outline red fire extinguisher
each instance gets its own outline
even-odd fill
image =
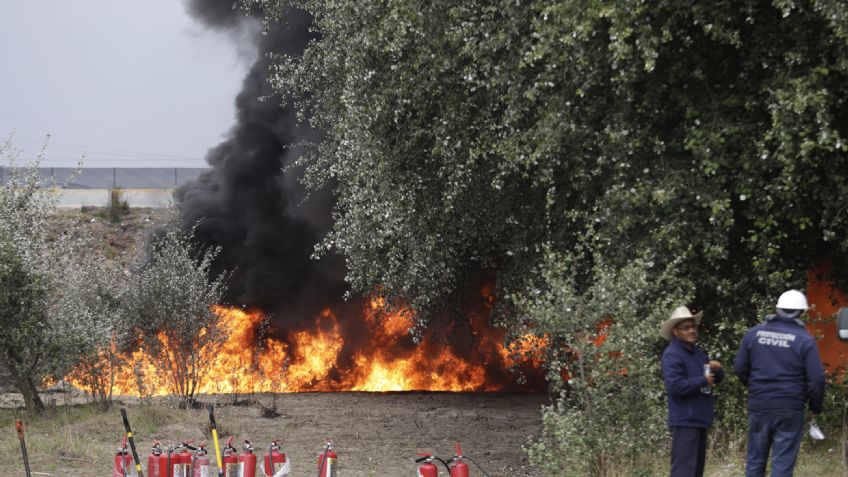
[[[173,473],[171,467],[171,455],[173,450],[169,445],[166,449],[162,450],[162,452],[159,456],[159,460],[158,469],[159,477],[172,477]]]
[[[133,476],[137,475],[133,463],[133,458],[129,453],[127,447],[127,438],[124,434],[121,445],[117,450],[114,460],[114,463],[112,477],[120,477]]]
[[[159,464],[158,469],[159,473],[159,477],[189,477],[187,471],[191,464],[191,455],[183,444],[176,447],[168,446],[167,450],[162,452],[159,458]]]
[[[431,453],[418,453],[415,462],[420,464],[418,468],[417,477],[438,477],[438,467],[433,463],[434,455]]]
[[[281,447],[278,440],[274,440],[269,447],[268,453],[265,456],[263,462],[264,475],[267,477],[280,477],[289,476],[291,469],[291,465],[285,453],[281,452]]]
[[[190,450],[191,449],[190,442],[183,442],[181,446],[179,446],[180,452],[172,457],[173,475],[172,477],[190,477],[191,475],[192,454]]]
[[[211,470],[210,472],[211,461],[205,448],[205,443],[199,443],[194,454],[192,464],[192,473],[191,477],[212,477]]]
[[[415,462],[419,464],[417,477],[438,477],[438,467],[432,462],[435,460],[439,462],[447,468],[450,477],[469,477],[469,466],[463,461],[467,460],[473,463],[484,477],[489,477],[485,470],[471,458],[462,454],[461,446],[459,442],[456,443],[456,455],[446,462],[442,459],[430,453],[418,453]]]
[[[328,441],[325,446],[325,451],[318,455],[318,463],[319,477],[336,477],[337,459],[337,455],[332,449],[332,444]]]
[[[160,476],[159,469],[160,459],[163,453],[163,452],[160,446],[160,442],[154,439],[150,455],[148,456],[147,467],[147,472],[148,477],[167,477],[165,476]]]
[[[232,446],[233,436],[230,436],[225,445],[222,458],[223,472],[223,477],[239,477],[239,464],[237,454],[237,449]]]
[[[468,465],[463,462],[464,457],[462,454],[460,442],[456,442],[456,455],[449,460],[449,465],[450,477],[469,477],[469,470]]]
[[[238,457],[239,467],[239,477],[256,477],[256,472],[257,458],[249,441],[245,440],[243,451]]]

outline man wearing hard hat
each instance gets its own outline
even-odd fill
[[[807,332],[801,317],[808,308],[806,297],[800,291],[790,290],[780,295],[776,308],[776,314],[767,316],[765,322],[750,329],[744,337],[736,356],[734,368],[741,381],[748,387],[748,407],[749,423],[746,477],[764,477],[770,450],[772,454],[772,477],[792,476],[803,433],[804,413],[806,404],[814,415],[822,411],[824,392],[824,372],[814,338]]]
[[[662,355],[662,371],[668,396],[668,422],[672,437],[671,462],[670,477],[703,477],[705,464],[707,437],[707,430],[712,424],[714,417],[712,387],[723,379],[724,375],[721,365],[718,361],[710,359],[695,343],[698,337],[698,327],[702,317],[702,312],[693,315],[687,307],[681,306],[674,310],[669,318],[662,323],[660,330],[661,336],[670,342]]]

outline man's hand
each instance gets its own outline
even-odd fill
[[[712,387],[716,386],[715,385],[715,381],[714,383],[715,377],[711,374],[707,376],[705,376],[705,377],[709,386]]]
[[[716,372],[722,369],[722,366],[720,362],[716,360],[709,360],[708,364],[712,372]]]

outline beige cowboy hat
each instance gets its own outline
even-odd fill
[[[702,311],[693,315],[687,306],[680,306],[675,308],[668,319],[663,322],[660,328],[660,335],[667,340],[671,341],[673,337],[672,329],[681,322],[690,319],[695,320],[696,324],[700,324],[703,313]]]

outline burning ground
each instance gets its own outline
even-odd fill
[[[384,313],[380,301],[372,300],[361,313],[360,331],[368,338],[364,346],[361,340],[348,350],[348,345],[340,330],[340,319],[329,309],[315,317],[313,329],[288,333],[268,331],[261,312],[248,312],[235,308],[220,307],[216,310],[223,318],[230,335],[208,367],[199,389],[199,394],[336,391],[430,391],[473,392],[536,391],[544,389],[540,373],[541,357],[532,359],[539,351],[521,341],[508,348],[503,345],[503,332],[485,325],[485,317],[476,317],[480,331],[463,353],[457,353],[433,336],[416,345],[408,332],[412,321],[400,313]],[[119,353],[121,361],[115,373],[114,394],[126,396],[166,395],[171,374],[142,348]],[[65,378],[79,389],[86,389],[85,376],[74,373]],[[516,360],[516,355],[529,356]]]
[[[476,306],[465,319],[451,328],[428,334],[417,345],[409,332],[410,318],[399,311],[388,314],[377,300],[332,303],[301,322],[300,328],[286,328],[287,320],[264,322],[264,313],[232,307],[219,307],[218,312],[224,315],[230,335],[211,367],[211,373],[203,382],[202,394],[239,392],[366,391],[537,391],[546,389],[538,371],[542,356],[533,343],[522,342],[509,349],[503,347],[503,331],[487,325],[490,300],[484,287],[476,295]],[[101,246],[93,255],[115,260],[128,267],[144,241],[145,231],[167,220],[166,210],[132,210],[115,223],[109,222],[102,210],[92,209],[81,211],[59,211],[51,222],[55,233],[67,232],[92,234]],[[124,361],[117,371],[114,391],[116,395],[163,395],[168,391],[162,376],[143,349],[131,349],[122,354]],[[12,391],[8,381],[0,377],[0,390]],[[145,380],[144,393],[139,389],[139,370]],[[528,356],[517,362],[512,358],[516,353]]]
[[[485,307],[464,328],[478,327],[475,335],[465,335],[467,353],[453,353],[436,337],[417,346],[407,332],[409,321],[400,314],[383,313],[379,302],[363,302],[365,307],[348,309],[361,317],[361,334],[372,338],[370,347],[352,346],[345,369],[338,365],[345,342],[339,338],[339,319],[330,308],[312,317],[314,329],[308,337],[301,332],[287,334],[275,329],[260,334],[262,315],[237,308],[221,308],[234,330],[215,367],[226,371],[208,380],[204,391],[223,394],[201,396],[201,401],[219,403],[218,418],[221,436],[235,435],[237,440],[250,439],[260,449],[273,439],[280,438],[298,476],[310,469],[324,439],[334,439],[345,475],[411,475],[414,471],[413,454],[427,450],[450,457],[455,439],[463,442],[465,452],[487,467],[492,475],[533,476],[520,445],[541,429],[539,407],[549,401],[543,394],[522,393],[424,392],[296,392],[292,391],[343,390],[440,389],[453,391],[515,389],[515,377],[502,368],[510,362],[497,330],[480,327]],[[108,469],[123,428],[117,411],[98,412],[79,391],[45,393],[43,397],[52,410],[43,416],[27,416],[33,470],[53,475],[98,476]],[[81,212],[61,212],[54,217],[55,231],[84,231],[94,234],[103,248],[93,252],[129,265],[134,252],[143,246],[144,230],[166,219],[162,210],[132,210],[117,223],[110,223],[98,209]],[[167,397],[122,397],[135,423],[137,442],[144,455],[154,437],[171,444],[183,439],[209,440],[205,411],[175,410]],[[19,393],[0,394],[0,417],[0,427],[11,428],[14,417],[21,417]],[[0,449],[8,456],[17,456],[19,451],[13,432],[0,434]],[[138,394],[134,379],[125,374],[116,381],[116,393]],[[0,459],[0,473],[12,475],[20,471],[20,461],[16,458]],[[487,356],[495,365],[490,372],[483,360]],[[134,356],[144,363],[143,354]]]

